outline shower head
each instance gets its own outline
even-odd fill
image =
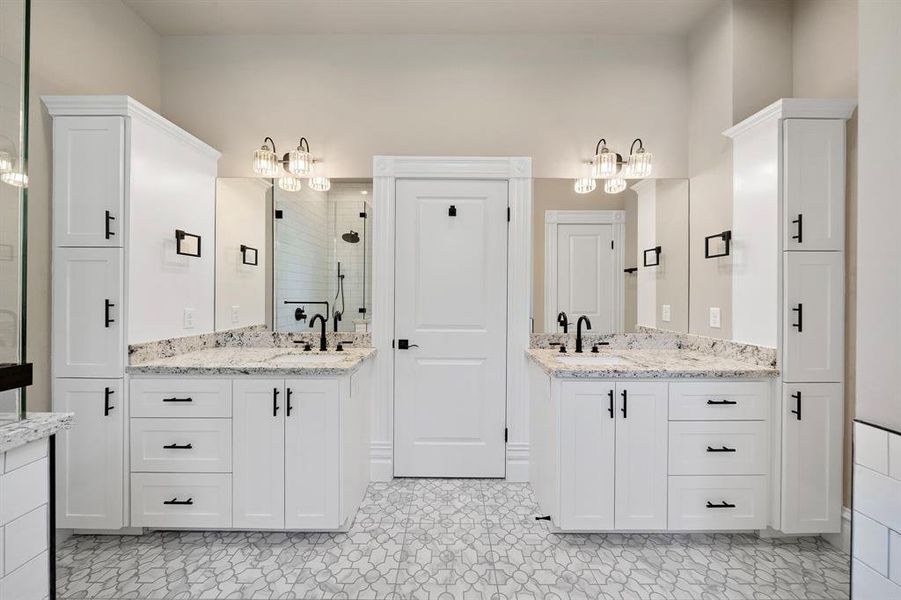
[[[350,232],[345,233],[341,236],[343,241],[350,243],[355,244],[359,242],[360,238],[358,233],[352,230],[348,231]]]

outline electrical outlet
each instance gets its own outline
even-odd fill
[[[231,322],[234,324],[239,322],[239,310],[241,308],[237,305],[233,305],[231,308]]]
[[[671,305],[665,304],[662,307],[662,312],[661,317],[664,322],[671,322]]]
[[[183,329],[194,329],[194,309],[185,307],[183,314]]]
[[[709,326],[712,328],[721,328],[721,313],[719,307],[709,307]]]

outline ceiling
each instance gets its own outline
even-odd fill
[[[683,35],[721,0],[122,0],[161,35],[297,34],[302,33],[392,34],[623,34],[650,34]]]

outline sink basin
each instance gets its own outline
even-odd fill
[[[586,366],[611,366],[632,364],[628,360],[620,356],[612,355],[593,355],[589,354],[580,356],[576,355],[559,356],[555,357],[557,361],[567,365]]]
[[[322,365],[338,363],[344,360],[344,356],[320,354],[303,354],[292,353],[275,356],[272,360],[273,363],[285,365]]]

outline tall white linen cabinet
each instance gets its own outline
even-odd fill
[[[845,303],[846,122],[854,112],[855,101],[834,99],[782,99],[724,132],[733,142],[733,255],[732,260],[733,340],[776,348],[781,375],[774,395],[770,527],[791,534],[837,533],[841,530],[842,507]]]
[[[52,342],[53,410],[75,413],[76,427],[57,436],[57,527],[111,531],[128,526],[128,468],[125,456],[128,440],[124,377],[129,344],[214,331],[214,269],[215,187],[220,153],[128,96],[55,96],[42,98],[53,120],[53,202]],[[181,237],[182,253],[176,250]]]

